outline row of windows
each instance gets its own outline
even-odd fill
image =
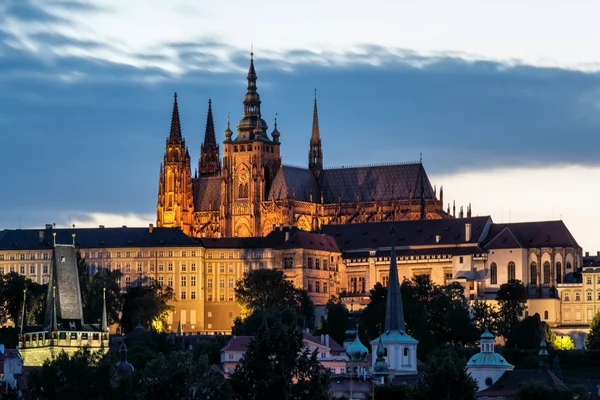
[[[328,287],[328,282],[314,281],[309,281],[307,285],[307,292],[313,292],[313,291],[317,293],[328,293],[329,285]]]
[[[213,300],[217,298],[216,295],[214,298],[212,294],[208,294],[207,297],[207,301],[211,302],[217,300]],[[220,294],[218,297],[218,301],[225,301],[226,297],[224,294]],[[227,301],[234,301],[234,296],[233,294],[229,294],[227,297]]]
[[[182,291],[180,294],[180,299],[182,300],[186,300],[187,298],[187,293],[186,291]],[[196,291],[190,291],[190,294],[189,299],[192,300],[196,300]]]
[[[352,293],[366,293],[366,281],[365,277],[352,277],[350,278],[349,279],[349,292]]]
[[[243,253],[237,253],[237,257],[235,258],[244,258],[242,259],[251,258],[263,258],[265,257],[265,253],[263,252],[255,252],[245,253],[241,252]],[[217,258],[215,253],[209,253],[211,252],[207,253],[207,258],[210,259]],[[219,259],[226,259],[225,254],[226,253],[223,252],[219,253]],[[233,252],[229,252],[227,258],[232,259],[234,258],[234,254]],[[266,257],[270,257],[271,256],[270,252],[266,252],[266,256]]]
[[[497,284],[498,282],[498,277],[497,264],[493,261],[490,267],[490,283],[493,284]],[[516,279],[516,267],[514,262],[510,261],[507,266],[507,281],[513,280]]]
[[[592,285],[592,276],[588,276],[590,275],[586,276],[586,284],[590,285],[591,283]],[[598,285],[600,285],[600,275],[598,275],[596,280]]]
[[[227,282],[229,288],[234,288],[234,280],[233,278],[229,278]],[[213,278],[208,278],[207,281],[207,288],[213,288]],[[219,288],[225,288],[225,280],[226,279],[223,278],[219,279]],[[181,285],[184,286],[186,285]]]
[[[264,150],[264,151],[269,153],[273,153],[273,146],[271,145],[264,145],[258,144],[260,145],[255,146],[255,150]],[[241,144],[240,146],[239,144],[239,152],[252,151],[252,145],[250,144],[245,145]],[[238,145],[234,145],[233,148],[233,152],[238,152]],[[249,109],[249,113],[255,112],[253,108]],[[227,147],[225,147],[225,150],[227,150]]]
[[[19,254],[0,254],[0,261],[5,260],[35,260],[42,259],[47,260],[51,258],[51,253],[32,253],[24,254],[26,253],[23,253]]]
[[[180,251],[171,251],[134,251],[129,251],[123,252],[119,251],[115,252],[101,251],[97,252],[93,251],[86,251],[84,255],[86,259],[90,258],[94,259],[99,258],[127,258],[136,257],[140,258],[157,257],[165,257],[165,253],[168,258],[179,257],[196,257],[198,252],[194,250],[188,251],[184,250]]]
[[[7,273],[13,273],[17,271],[22,275],[25,275],[27,270],[30,275],[36,275],[38,268],[34,265],[29,265],[29,267],[22,265],[16,266],[12,265],[7,267],[3,266],[0,266],[0,275]],[[43,265],[41,269],[43,274],[49,274],[49,265]]]
[[[591,291],[587,291],[586,294],[586,301],[593,301],[593,292]],[[563,300],[566,301],[570,301],[570,293],[568,292],[563,292]],[[575,292],[575,301],[581,301],[581,293],[579,292]],[[597,301],[600,301],[600,291],[598,291],[596,297]]]

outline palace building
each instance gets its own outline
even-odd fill
[[[344,168],[324,168],[316,96],[314,103],[312,130],[309,142],[307,169],[282,164],[280,134],[276,118],[273,130],[268,135],[268,126],[261,114],[261,100],[257,90],[257,75],[251,53],[247,90],[243,103],[244,107],[243,118],[239,121],[235,135],[228,122],[222,147],[223,153],[216,139],[211,100],[209,102],[205,133],[197,169],[192,173],[190,156],[181,128],[177,95],[174,100],[170,132],[166,142],[166,151],[160,169],[157,212],[157,227],[179,227],[187,234],[194,237],[253,237],[264,236],[272,230],[274,225],[292,225],[307,231],[314,231],[326,224],[341,224],[367,222],[450,218],[450,210],[443,210],[443,188],[440,188],[439,200],[421,162],[387,165]]]

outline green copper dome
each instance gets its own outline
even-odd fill
[[[357,361],[359,360],[363,360],[367,357],[368,353],[368,349],[363,345],[359,338],[358,334],[356,334],[354,341],[350,344],[346,350],[346,352],[351,360]]]

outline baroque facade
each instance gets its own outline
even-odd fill
[[[170,132],[166,142],[166,151],[160,168],[157,213],[157,227],[179,227],[187,234],[194,237],[256,237],[268,234],[274,225],[293,225],[307,231],[316,231],[324,224],[450,218],[450,210],[443,210],[443,188],[440,188],[439,199],[429,180],[421,162],[389,165],[324,169],[316,96],[314,102],[312,132],[309,142],[308,169],[282,165],[280,135],[276,118],[272,133],[267,134],[268,126],[261,114],[261,100],[257,90],[257,76],[251,54],[247,88],[243,103],[244,111],[235,136],[228,121],[221,153],[216,139],[211,101],[209,103],[204,140],[197,169],[192,175],[190,155],[182,135],[177,96],[175,95]]]

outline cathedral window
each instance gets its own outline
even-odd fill
[[[537,283],[537,264],[535,261],[530,264],[530,283],[534,285],[538,284]]]
[[[549,284],[550,282],[550,264],[547,260],[543,265],[543,283],[545,284]]]
[[[516,279],[515,275],[516,271],[515,264],[512,260],[508,264],[508,280],[514,280]]]
[[[490,267],[490,283],[494,285],[497,284],[497,264],[494,262],[493,262]]]

